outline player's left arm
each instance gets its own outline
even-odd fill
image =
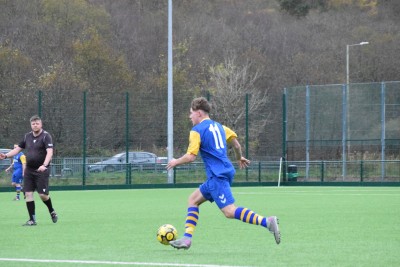
[[[47,153],[45,159],[43,163],[38,169],[38,171],[44,172],[48,167],[51,161],[53,154],[53,148],[48,148],[46,149]]]
[[[53,155],[53,145],[52,136],[48,133],[46,131],[46,134],[42,140],[43,140],[44,147],[46,148],[46,155],[45,159],[43,163],[38,169],[38,171],[43,172],[47,170],[50,163],[52,159]]]
[[[250,164],[250,160],[249,160],[244,157],[243,158],[241,146],[238,140],[237,139],[237,134],[229,128],[225,126],[223,126],[226,135],[226,139],[229,144],[232,145],[233,148],[235,153],[235,157],[237,161],[240,168],[242,169],[246,167]]]
[[[52,159],[53,155],[53,148],[48,148],[46,149],[47,153],[43,164],[45,167],[48,167]]]

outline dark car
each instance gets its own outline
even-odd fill
[[[97,162],[88,166],[88,170],[91,172],[99,172],[104,171],[111,172],[124,170],[126,167],[126,153],[119,153],[108,159],[100,162]],[[148,152],[135,151],[133,152],[129,152],[129,159],[128,163],[131,163],[133,169],[140,169],[138,170],[153,168],[157,162],[157,157],[155,154]]]

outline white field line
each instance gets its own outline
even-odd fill
[[[316,190],[300,190],[280,191],[254,192],[248,191],[250,192],[234,192],[234,194],[243,195],[276,195],[280,194],[285,195],[302,195],[306,194],[315,195],[354,195],[377,196],[400,196],[400,190],[392,189],[394,190],[326,190],[322,191]]]
[[[0,258],[0,261],[16,262],[20,262],[43,263],[54,263],[87,264],[92,264],[115,265],[121,265],[144,266],[158,266],[169,267],[167,266],[176,267],[246,267],[244,266],[238,266],[220,265],[198,264],[171,263],[162,263],[140,262],[123,262],[111,261],[77,260],[62,260],[40,259],[32,259],[10,258]]]

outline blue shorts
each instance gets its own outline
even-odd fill
[[[221,209],[235,202],[234,198],[231,191],[231,187],[232,181],[213,177],[206,180],[199,188],[204,198],[211,202],[216,202],[217,206]]]
[[[12,182],[18,184],[22,184],[23,179],[22,170],[20,171],[14,171],[12,177]]]

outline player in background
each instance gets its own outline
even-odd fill
[[[20,152],[25,148],[26,166],[24,174],[24,188],[27,208],[29,215],[29,220],[22,226],[36,226],[35,204],[33,196],[34,191],[37,191],[41,199],[48,209],[53,223],[57,223],[58,217],[52,205],[51,199],[49,195],[49,178],[50,172],[49,167],[53,154],[53,143],[51,135],[46,131],[42,129],[42,121],[40,117],[36,115],[31,117],[30,121],[32,132],[26,133],[22,141],[12,150],[4,154],[0,152],[0,159],[3,159],[17,155]]]
[[[228,218],[234,218],[250,224],[259,225],[268,229],[274,236],[276,243],[280,244],[280,234],[278,224],[278,220],[276,216],[265,217],[258,214],[247,208],[234,206],[235,201],[231,191],[231,186],[235,174],[235,170],[227,155],[227,143],[231,144],[234,148],[236,159],[240,168],[246,168],[251,162],[242,156],[241,146],[237,139],[237,134],[227,127],[210,119],[209,115],[211,107],[208,101],[205,98],[201,97],[193,100],[191,104],[190,113],[190,118],[193,124],[193,128],[190,132],[188,149],[186,154],[177,159],[172,159],[166,167],[168,170],[182,164],[193,162],[200,151],[204,163],[207,178],[205,182],[189,196],[187,215],[185,225],[185,233],[183,237],[177,240],[170,242],[170,245],[178,249],[189,249],[192,243],[192,236],[196,227],[199,217],[199,206],[206,201],[215,202],[224,215]]]
[[[26,159],[25,155],[21,152],[18,153],[18,154],[13,157],[13,160],[11,164],[5,171],[10,173],[11,169],[13,169],[12,180],[12,186],[14,186],[16,190],[16,197],[13,199],[19,202],[20,198],[20,193],[22,189],[21,185],[22,185],[23,178],[23,174],[25,170],[26,164]],[[14,143],[14,148],[18,147],[18,145]]]

